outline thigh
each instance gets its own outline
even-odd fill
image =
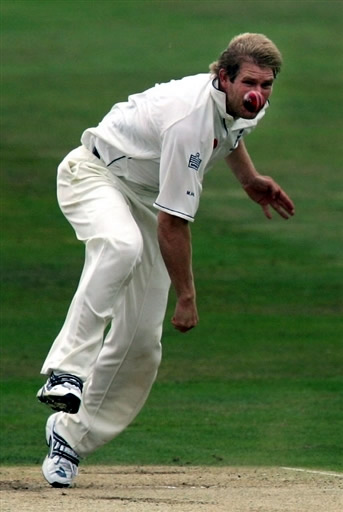
[[[90,159],[66,157],[58,168],[57,191],[58,201],[62,211],[73,227],[79,240],[86,241],[92,238],[100,237],[122,239],[129,242],[140,236],[139,229],[131,213],[129,202],[122,190],[116,187],[112,177],[110,179],[108,170],[93,160],[90,153]]]
[[[131,279],[125,291],[124,304],[116,313],[114,324],[113,338],[124,332],[130,333],[127,337],[135,346],[132,351],[150,350],[159,343],[167,304],[170,285],[170,279],[160,251],[156,233],[156,224],[148,212],[141,210],[138,216],[137,208],[133,207],[133,214],[138,225],[143,239],[143,250],[140,262],[133,270]]]

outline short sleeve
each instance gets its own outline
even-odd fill
[[[199,132],[199,125],[195,124],[193,119],[183,119],[167,129],[163,135],[162,143],[159,178],[160,182],[159,193],[154,204],[156,208],[189,221],[194,221],[195,215],[198,209],[202,189],[202,185],[204,170],[210,157],[210,143],[211,137]]]

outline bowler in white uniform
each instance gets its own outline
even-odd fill
[[[126,102],[116,104],[97,127],[87,129],[82,136],[80,146],[67,155],[58,168],[58,200],[62,211],[74,229],[78,239],[85,244],[85,262],[78,288],[72,301],[65,322],[42,367],[42,373],[49,378],[36,397],[56,411],[47,421],[46,434],[49,452],[43,464],[43,475],[53,487],[69,487],[77,474],[79,461],[123,431],[139,412],[146,400],[156,377],[161,358],[161,338],[170,282],[177,293],[172,325],[183,334],[198,324],[195,286],[193,278],[190,223],[195,219],[202,191],[204,174],[219,160],[225,160],[250,198],[260,204],[266,216],[271,217],[270,206],[286,219],[294,214],[293,202],[274,180],[257,172],[244,146],[244,137],[254,129],[266,113],[274,81],[281,68],[281,54],[272,41],[260,34],[247,33],[233,38],[228,47],[210,67],[210,72],[156,85],[144,92],[130,96]],[[243,99],[250,90],[259,94],[262,109],[252,112]]]

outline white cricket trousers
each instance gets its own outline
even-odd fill
[[[80,410],[74,415],[59,412],[56,422],[56,430],[82,458],[119,434],[134,419],[146,400],[156,376],[161,357],[161,338],[170,282],[158,245],[157,234],[157,217],[152,205],[155,195],[137,186],[129,186],[82,145],[67,155],[58,168],[57,190],[58,200],[62,211],[75,230],[78,239],[85,243],[85,263],[78,287],[69,309],[65,322],[50,351],[41,370],[42,374],[49,375],[53,370],[74,374],[85,382]]]

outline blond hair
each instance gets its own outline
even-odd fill
[[[225,69],[232,83],[239,73],[240,67],[243,62],[252,62],[260,67],[266,67],[271,68],[275,78],[280,71],[282,63],[282,57],[280,52],[274,43],[263,34],[247,33],[243,33],[233,38],[226,49],[222,53],[217,60],[210,65],[210,72],[218,77],[220,69]]]

